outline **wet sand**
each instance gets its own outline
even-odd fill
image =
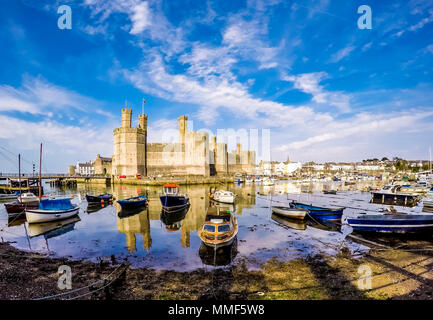
[[[145,268],[130,268],[126,261],[105,260],[98,263],[87,261],[72,261],[62,258],[52,258],[42,255],[20,251],[5,243],[0,243],[0,299],[33,299],[65,292],[57,288],[58,272],[59,265],[69,265],[72,270],[72,289],[81,288],[107,277],[105,281],[74,293],[53,298],[54,299],[122,299],[286,299],[290,300],[307,299],[402,299],[432,300],[433,282],[433,252],[422,243],[420,247],[389,249],[380,246],[361,256],[355,256],[344,246],[339,254],[327,257],[318,255],[281,262],[277,258],[266,261],[258,270],[249,270],[247,266],[249,262],[244,258],[225,268],[199,269],[189,272],[161,271]],[[361,290],[358,286],[359,277],[358,268],[362,265],[366,265],[372,269],[371,289]]]

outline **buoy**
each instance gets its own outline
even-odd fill
[[[105,200],[101,199],[101,203],[104,203],[104,201]]]
[[[75,195],[71,194],[71,199],[75,198],[74,197],[74,196]]]

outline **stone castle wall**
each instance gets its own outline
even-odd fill
[[[235,151],[227,153],[227,143],[217,143],[215,136],[210,139],[207,132],[195,131],[189,131],[187,125],[188,116],[182,116],[178,117],[179,135],[179,143],[147,143],[147,115],[140,115],[138,128],[131,127],[132,109],[122,109],[121,127],[113,131],[114,152],[111,173],[116,176],[134,176],[138,174],[145,176],[154,176],[159,175],[170,176],[178,176],[195,175],[204,176],[217,175],[224,176],[240,172],[248,173],[252,171],[255,165],[255,153],[247,150],[241,150],[240,143]],[[101,166],[98,171],[104,170]]]

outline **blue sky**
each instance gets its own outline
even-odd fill
[[[3,1],[0,16],[0,172],[16,171],[15,154],[23,153],[23,171],[30,171],[32,161],[37,163],[39,142],[44,141],[44,171],[66,171],[66,165],[95,158],[96,154],[112,156],[112,130],[120,124],[120,111],[126,100],[136,119],[141,110],[141,99],[146,98],[145,111],[149,116],[150,141],[161,141],[169,130],[176,127],[178,115],[187,114],[195,129],[205,129],[215,133],[220,129],[269,129],[271,133],[271,160],[316,161],[357,161],[368,158],[398,156],[409,159],[427,159],[433,131],[433,1],[279,1],[275,0],[235,1],[185,1],[101,0],[57,1],[31,0]],[[72,30],[59,30],[57,8],[65,3],[72,8]],[[364,3],[372,8],[372,29],[359,30],[357,8]]]

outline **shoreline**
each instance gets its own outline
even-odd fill
[[[167,184],[174,183],[180,185],[190,185],[213,184],[225,184],[234,182],[234,178],[226,177],[219,177],[215,178],[211,177],[190,177],[168,178],[158,178],[154,180],[147,179],[127,178],[116,178],[112,177],[102,178],[83,177],[81,178],[69,178],[76,180],[77,183],[94,184],[104,184],[109,185],[113,184],[124,185],[154,186],[161,186]]]
[[[190,272],[160,271],[144,268],[133,269],[128,267],[126,261],[116,261],[112,256],[112,261],[102,260],[98,263],[81,260],[70,260],[66,258],[54,258],[37,253],[27,252],[16,249],[9,243],[0,243],[0,299],[32,299],[59,294],[65,292],[57,288],[59,265],[69,265],[72,270],[72,290],[97,282],[79,294],[85,294],[79,299],[179,299],[183,300],[222,299],[248,299],[321,300],[338,299],[362,300],[375,299],[432,300],[433,282],[433,271],[430,266],[433,261],[433,256],[431,252],[420,255],[401,250],[374,250],[362,257],[354,257],[343,248],[336,257],[314,256],[283,262],[274,257],[263,264],[260,270],[248,270],[245,259],[240,259],[232,265],[222,268],[209,267],[210,271],[201,268]],[[360,290],[357,285],[360,277],[358,269],[362,265],[368,265],[373,271],[372,290]],[[56,297],[56,299],[72,298],[78,294]],[[105,278],[109,280],[100,281]]]

